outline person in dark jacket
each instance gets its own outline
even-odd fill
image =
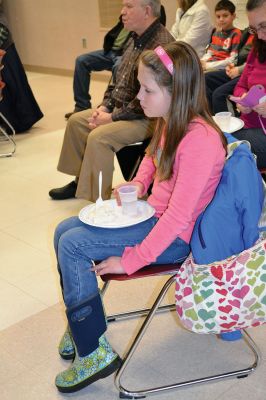
[[[43,117],[43,115],[35,99],[27,79],[25,71],[18,54],[10,32],[7,25],[6,19],[0,9],[0,49],[5,51],[2,55],[2,61],[3,67],[1,70],[1,78],[5,85],[1,84],[2,94],[0,104],[0,111],[11,124],[17,133],[22,133],[29,129],[39,120]]]
[[[89,92],[91,73],[93,71],[100,71],[105,70],[112,71],[112,68],[115,67],[116,62],[121,55],[125,44],[130,33],[124,29],[120,15],[119,21],[106,35],[104,39],[103,49],[80,55],[76,58],[74,74],[73,87],[75,105],[73,111],[64,115],[67,120],[73,113],[91,108],[91,96]]]
[[[105,70],[112,71],[113,78],[115,78],[115,71],[118,65],[125,45],[129,37],[129,32],[125,30],[122,21],[121,15],[117,24],[109,31],[107,33],[104,38],[103,49],[80,55],[76,58],[74,74],[73,87],[75,105],[73,111],[65,114],[65,118],[68,119],[73,113],[92,108],[91,100],[91,96],[89,92],[90,86],[91,71],[100,71]],[[161,12],[160,21],[165,27],[166,21],[166,14],[163,6],[161,6]]]

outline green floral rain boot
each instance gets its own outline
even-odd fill
[[[68,360],[73,360],[75,357],[75,351],[74,342],[68,326],[67,327],[60,341],[58,349],[60,355],[63,359]]]
[[[66,370],[58,374],[56,378],[55,383],[59,391],[65,393],[70,393],[75,392],[85,387],[98,380],[108,376],[118,369],[121,364],[121,360],[117,353],[114,352],[104,335],[102,335],[99,340],[99,347],[86,357],[80,357],[76,353],[75,359],[71,366]]]

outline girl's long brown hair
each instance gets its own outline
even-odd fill
[[[157,124],[155,131],[150,144],[147,150],[147,154],[151,156],[155,156],[161,140],[162,132],[165,131],[164,144],[157,172],[160,180],[166,180],[170,178],[172,174],[176,151],[179,144],[186,134],[188,130],[188,126],[191,121],[197,117],[201,117],[219,133],[223,145],[226,150],[227,142],[220,128],[215,123],[210,113],[206,97],[205,82],[204,76],[200,61],[194,49],[188,44],[181,41],[177,41],[164,46],[163,47],[173,62],[174,68],[173,76],[170,74],[157,55],[153,50],[148,50],[142,53],[140,60],[144,66],[151,70],[158,85],[167,88],[172,97],[167,123],[163,118],[159,118]]]

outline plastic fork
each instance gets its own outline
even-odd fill
[[[100,171],[99,174],[99,195],[95,203],[96,209],[97,211],[97,207],[98,208],[102,205],[104,201],[103,201],[101,193],[102,193],[102,171]]]

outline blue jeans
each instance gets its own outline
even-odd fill
[[[75,104],[75,108],[81,110],[91,108],[91,97],[89,93],[91,71],[98,71],[107,70],[111,71],[118,57],[117,53],[111,50],[105,54],[103,50],[97,50],[95,51],[81,55],[76,58],[73,86]]]
[[[121,256],[126,246],[133,246],[142,241],[157,223],[158,219],[153,217],[143,222],[130,227],[113,229],[101,228],[90,226],[83,223],[76,217],[72,217],[60,223],[56,229],[54,240],[55,250],[57,255],[59,272],[62,279],[63,293],[64,301],[67,308],[72,307],[85,301],[90,297],[98,293],[98,286],[96,276],[94,272],[90,271],[92,264],[92,260],[103,260],[111,256]],[[190,250],[189,245],[182,240],[177,238],[157,259],[155,264],[166,263],[175,263],[181,261],[186,258]]]
[[[262,128],[244,128],[240,130],[233,133],[232,134],[236,139],[241,140],[246,140],[250,143],[251,147],[251,151],[257,156],[257,161],[256,159],[258,169],[261,169],[266,168],[266,136]]]
[[[206,93],[210,108],[213,114],[223,111],[228,111],[227,101],[227,97],[232,94],[235,87],[239,79],[239,77],[232,79],[228,76],[224,70],[217,71],[212,71],[205,73]]]

